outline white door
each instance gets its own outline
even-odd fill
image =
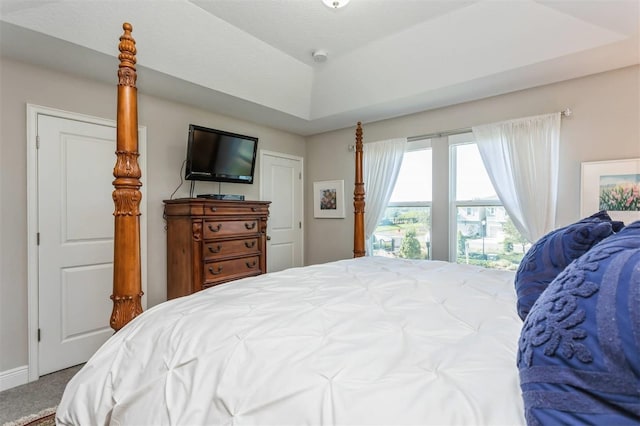
[[[113,246],[113,202],[111,198],[116,142],[116,130],[114,126],[101,125],[39,114],[37,119],[39,146],[37,153],[38,228],[39,236],[38,257],[39,343],[38,348],[39,376],[84,362],[114,333],[109,324],[111,309]]]
[[[302,158],[285,155],[271,152],[261,151],[261,199],[271,201],[267,230],[268,239],[267,244],[267,272],[273,272],[303,265],[303,234],[302,213],[303,197]]]

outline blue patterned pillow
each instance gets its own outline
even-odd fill
[[[540,238],[528,251],[523,258],[516,273],[515,280],[515,287],[517,295],[517,309],[519,317],[524,320],[534,303],[553,279],[573,261],[585,253],[594,245],[605,238],[618,231],[624,226],[622,222],[613,221],[605,211],[601,211],[593,215],[568,226],[553,231]]]
[[[640,221],[636,221],[598,244],[566,268],[548,287],[533,306],[524,323],[519,342],[518,364],[526,420],[529,425],[572,424],[621,425],[639,424],[640,416]]]

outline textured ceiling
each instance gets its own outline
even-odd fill
[[[373,121],[564,80],[640,63],[639,35],[640,0],[558,0],[554,1],[510,0],[458,1],[454,0],[353,0],[344,8],[335,10],[325,7],[320,0],[82,0],[1,0],[0,5],[0,46],[5,56],[105,81],[114,82],[114,63],[122,22],[132,22],[138,48],[139,90],[247,120],[306,135],[351,126],[356,121]],[[311,53],[319,48],[329,53],[326,63],[314,63]]]

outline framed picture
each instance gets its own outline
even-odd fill
[[[581,218],[602,210],[607,210],[612,219],[622,221],[627,224],[640,219],[640,158],[608,161],[582,162],[581,183]]]
[[[333,180],[331,181],[324,181],[314,182],[313,186],[314,196],[313,194],[314,204],[314,218],[345,218],[344,191],[344,180]]]

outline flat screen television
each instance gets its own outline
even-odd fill
[[[223,131],[190,124],[189,129],[185,175],[185,179],[190,180],[242,183],[253,184],[258,138]]]

